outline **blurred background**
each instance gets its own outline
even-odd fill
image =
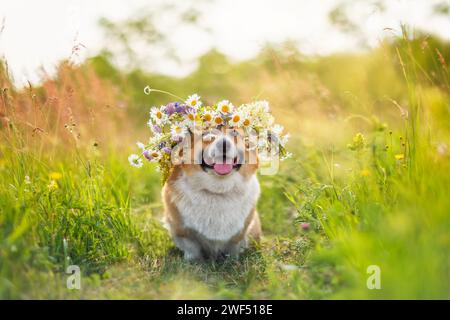
[[[450,1],[434,0],[351,1],[341,0],[308,1],[269,0],[125,1],[16,1],[3,0],[0,9],[0,132],[2,136],[0,147],[0,297],[11,298],[198,298],[449,298],[450,290],[450,228],[448,216],[450,109]],[[261,178],[263,196],[259,205],[266,238],[260,251],[247,254],[242,261],[219,266],[194,266],[183,263],[160,224],[161,210],[159,175],[150,164],[140,171],[127,166],[127,152],[135,152],[135,141],[148,139],[147,117],[150,106],[169,103],[172,97],[158,93],[143,94],[147,85],[183,97],[197,92],[207,104],[227,98],[236,105],[256,99],[267,99],[277,120],[291,135],[290,149],[295,157],[283,164],[278,176]],[[68,264],[79,264],[87,276],[85,290],[69,291],[64,288],[64,271]],[[367,290],[366,267],[379,264],[383,273],[383,290]],[[43,289],[39,283],[51,283]]]
[[[57,63],[70,57],[79,62],[102,51],[114,54],[114,63],[123,68],[136,68],[172,76],[186,76],[197,68],[199,57],[214,49],[222,53],[235,62],[253,58],[269,44],[289,43],[305,56],[321,56],[334,53],[357,52],[375,48],[386,38],[401,32],[400,23],[449,40],[450,32],[446,1],[401,0],[387,1],[359,1],[327,0],[315,3],[307,1],[252,1],[186,1],[181,4],[175,1],[130,1],[126,4],[120,1],[96,1],[95,5],[88,1],[68,1],[64,3],[50,0],[43,0],[38,2],[16,1],[4,1],[0,14],[4,27],[2,34],[2,54],[8,61],[17,82],[21,84],[29,80],[38,81],[42,75],[40,71],[54,74]],[[80,44],[76,57],[71,57],[72,49]]]

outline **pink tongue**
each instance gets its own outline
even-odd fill
[[[233,168],[233,165],[231,164],[220,164],[216,163],[215,165],[214,163],[214,169],[216,173],[223,175],[227,174],[231,172]]]

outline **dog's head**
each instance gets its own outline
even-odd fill
[[[191,135],[190,143],[184,152],[186,152],[183,158],[183,162],[180,166],[182,171],[196,181],[196,184],[203,189],[216,193],[221,193],[229,191],[233,188],[238,187],[253,176],[258,168],[258,159],[257,148],[253,147],[248,135],[243,129],[232,128],[225,126],[219,129],[205,130]]]

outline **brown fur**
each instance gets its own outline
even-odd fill
[[[194,240],[198,240],[198,235],[196,235],[194,231],[184,227],[183,219],[178,210],[176,205],[172,199],[176,199],[176,191],[173,185],[183,172],[188,175],[203,170],[199,164],[190,164],[184,164],[184,163],[174,166],[166,183],[162,191],[162,196],[164,203],[166,220],[170,227],[173,236]],[[249,213],[245,221],[243,229],[229,240],[229,244],[237,244],[248,239],[259,242],[262,234],[260,221],[258,213],[254,207]],[[255,174],[258,167],[258,162],[255,164],[243,163],[239,171],[239,172],[247,181]],[[191,144],[190,156],[192,161],[194,157],[194,147],[192,142]],[[248,159],[249,153],[253,152],[256,153],[256,151],[250,151],[246,150],[246,159]],[[200,140],[204,147],[210,144]],[[253,154],[257,160],[257,154]]]

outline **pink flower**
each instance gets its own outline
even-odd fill
[[[151,155],[150,150],[144,150],[143,153],[142,153],[145,158],[150,161],[152,160],[152,156]]]

